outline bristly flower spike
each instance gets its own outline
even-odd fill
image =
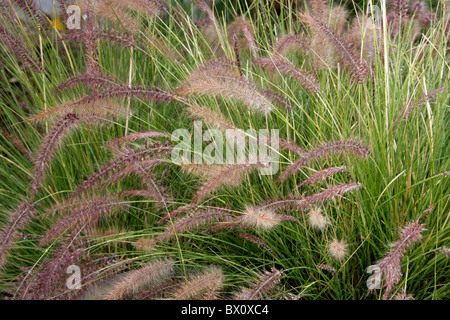
[[[17,238],[19,234],[19,230],[27,224],[33,216],[35,212],[35,208],[38,203],[33,203],[26,201],[18,207],[16,211],[12,214],[9,220],[5,226],[4,226],[0,235],[0,269],[4,266],[6,259],[8,253],[13,243]]]
[[[44,139],[38,152],[36,158],[34,165],[34,169],[33,180],[31,184],[31,192],[33,196],[36,193],[44,177],[45,169],[52,157],[54,153],[54,151],[62,140],[65,134],[71,129],[77,125],[80,120],[80,117],[73,113],[67,113],[56,123],[51,131],[47,135]]]
[[[322,158],[326,158],[332,155],[341,154],[349,154],[365,159],[367,159],[370,154],[369,148],[362,143],[357,141],[351,140],[345,140],[341,141],[337,141],[329,142],[311,150],[308,152],[302,155],[300,159],[293,164],[287,167],[283,173],[278,178],[277,182],[281,182],[287,179],[288,176],[296,171],[301,167],[311,162]]]
[[[413,221],[404,226],[400,231],[399,239],[392,244],[391,248],[385,257],[376,264],[380,270],[381,274],[385,281],[384,286],[386,290],[383,296],[384,300],[388,299],[391,291],[394,287],[401,279],[402,275],[401,268],[402,266],[401,261],[407,249],[413,245],[416,242],[420,241],[423,237],[422,232],[426,230],[423,225],[417,221]]]

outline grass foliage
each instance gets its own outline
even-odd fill
[[[450,184],[448,176],[450,164],[449,124],[450,2],[440,1],[429,8],[427,2],[392,0],[392,7],[379,2],[378,22],[369,14],[372,2],[343,6],[336,1],[220,1],[214,6],[204,1],[146,1],[142,0],[78,1],[83,13],[81,29],[58,28],[29,1],[0,0],[0,297],[7,299],[319,299],[445,299],[449,297]],[[202,120],[203,129],[278,129],[280,138],[279,172],[275,175],[260,175],[262,164],[216,165],[173,164],[169,155],[175,143],[169,136],[176,129],[198,130],[193,121]],[[81,267],[82,289],[71,289],[66,286],[69,265]],[[381,288],[368,290],[369,267],[381,267]],[[72,1],[58,1],[63,8]],[[63,10],[60,21],[67,18]]]

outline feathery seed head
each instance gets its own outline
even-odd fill
[[[245,212],[245,214],[241,220],[244,224],[248,224],[253,225],[257,228],[270,229],[274,227],[280,223],[280,220],[276,218],[276,216],[273,212],[269,210],[259,209],[251,207],[248,207]]]
[[[64,216],[59,219],[47,232],[43,239],[41,241],[41,245],[45,245],[59,236],[69,229],[81,230],[81,229],[86,227],[85,232],[89,233],[89,230],[94,227],[100,219],[122,209],[127,209],[129,206],[121,201],[121,199],[107,197],[105,198],[97,198],[86,200],[82,200],[74,201],[78,207],[76,210],[72,211],[70,215]]]
[[[340,240],[336,239],[332,239],[334,240],[329,244],[328,249],[331,256],[336,260],[343,260],[347,254],[347,246],[346,242],[342,239]]]
[[[450,248],[448,248],[445,246],[443,246],[443,247],[435,251],[435,254],[440,254],[444,255],[448,258],[450,258]]]
[[[414,300],[414,298],[412,294],[407,294],[405,290],[402,290],[402,291],[396,294],[393,298],[393,300]]]
[[[267,230],[271,229],[279,224],[284,221],[297,222],[297,220],[293,216],[281,214],[277,214],[270,210],[266,208],[260,207],[247,207],[243,215],[238,218],[239,222],[245,227],[245,226],[257,228]]]
[[[172,274],[174,267],[174,261],[169,259],[158,259],[151,262],[139,269],[129,272],[110,288],[102,298],[106,300],[117,300],[126,298],[137,294],[146,288],[153,285],[158,284],[168,279],[168,277]]]
[[[213,299],[217,297],[218,291],[222,286],[224,281],[224,276],[221,268],[217,267],[211,267],[202,273],[191,275],[188,281],[173,293],[173,299],[178,300],[202,299],[209,300]]]
[[[31,184],[31,195],[33,196],[37,191],[41,183],[44,178],[45,170],[54,154],[55,150],[62,140],[64,136],[69,130],[77,125],[81,118],[75,114],[71,113],[67,113],[55,124],[53,128],[46,136],[43,140],[34,162],[34,169],[33,180]]]
[[[151,251],[155,249],[155,244],[154,240],[146,237],[140,237],[134,244],[134,246],[137,250],[142,251]]]
[[[37,203],[33,203],[26,201],[17,208],[17,209],[11,216],[9,220],[3,229],[0,235],[0,268],[2,268],[6,260],[7,255],[9,250],[13,243],[17,238],[19,234],[19,230],[27,224],[35,213]]]
[[[367,159],[371,152],[369,147],[358,141],[350,139],[348,140],[344,140],[334,141],[328,142],[313,149],[303,154],[300,159],[293,164],[287,167],[285,171],[280,175],[277,181],[278,182],[284,181],[291,174],[297,171],[299,168],[316,160],[327,158],[333,155],[343,154],[347,154],[355,156],[363,159]]]
[[[328,264],[318,264],[317,267],[322,270],[327,271],[333,274],[335,274],[337,272],[335,268],[332,266]]]
[[[329,221],[327,217],[321,213],[321,209],[319,208],[315,208],[311,210],[310,210],[308,214],[308,220],[311,226],[315,228],[315,229],[322,230],[329,224]]]
[[[244,288],[238,293],[234,297],[234,299],[239,300],[257,300],[261,299],[276,288],[280,281],[282,276],[284,275],[284,271],[273,268],[270,272],[266,271],[265,273],[260,275],[258,281],[252,283],[250,288]]]
[[[383,296],[384,300],[388,298],[391,291],[397,283],[401,280],[402,274],[401,267],[403,266],[401,261],[407,249],[414,243],[421,240],[423,236],[421,233],[426,230],[423,224],[419,223],[419,221],[413,221],[402,227],[399,233],[399,239],[390,245],[391,248],[385,257],[377,263],[382,276],[384,277],[386,290]]]

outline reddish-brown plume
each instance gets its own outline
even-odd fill
[[[97,184],[107,178],[100,187],[104,187],[121,179],[131,174],[136,174],[148,188],[149,190],[153,190],[155,186],[159,185],[155,180],[154,175],[149,171],[143,169],[147,166],[152,167],[159,164],[166,163],[165,157],[169,154],[172,148],[168,142],[162,143],[157,141],[153,143],[147,143],[146,146],[134,149],[128,148],[122,148],[116,159],[101,167],[98,170],[79,185],[69,198],[69,200],[76,198],[85,191],[90,189]],[[155,195],[160,194],[160,200],[164,202],[167,196],[160,192],[164,191],[160,188],[156,188]]]
[[[305,54],[310,50],[311,44],[310,40],[309,40],[304,37],[300,35],[291,34],[289,35],[285,35],[281,36],[275,44],[272,54],[275,56],[279,55],[284,56],[289,52],[293,51],[294,52],[299,52]]]
[[[320,30],[319,36],[325,37],[332,43],[335,48],[340,60],[347,68],[350,72],[354,80],[359,84],[365,83],[370,72],[370,68],[366,60],[358,56],[358,54],[355,50],[350,43],[348,43],[344,40],[338,35],[330,28],[324,23],[312,16],[303,14],[302,17],[309,25],[314,27],[316,30]]]
[[[36,193],[44,177],[45,170],[53,155],[56,148],[61,142],[63,138],[70,129],[76,126],[80,119],[76,114],[71,113],[67,113],[56,123],[51,131],[47,135],[44,139],[37,154],[36,158],[34,162],[34,171],[33,180],[31,184],[32,196]]]
[[[223,186],[233,186],[235,187],[241,184],[242,179],[244,175],[255,169],[266,167],[266,165],[259,163],[245,163],[243,164],[235,164],[226,166],[222,169],[218,171],[206,181],[203,185],[197,192],[192,200],[192,204],[197,204],[208,195],[217,189]]]
[[[263,274],[259,276],[259,280],[252,284],[250,288],[244,288],[238,293],[234,295],[234,300],[259,300],[263,298],[268,294],[273,291],[277,289],[277,285],[278,285],[284,273],[285,272],[272,268],[271,272],[267,271]]]
[[[233,100],[240,101],[250,108],[264,113],[265,114],[269,113],[273,108],[272,102],[268,98],[267,94],[258,89],[254,83],[244,77],[241,77],[234,63],[227,60],[213,60],[203,65],[199,68],[191,73],[186,82],[182,84],[175,90],[175,94],[185,97],[189,97],[193,95],[206,95],[221,96]]]
[[[255,60],[255,63],[259,64],[262,67],[271,71],[274,71],[288,76],[296,80],[300,84],[307,90],[315,94],[320,92],[320,87],[318,82],[315,76],[304,70],[299,68],[294,65],[289,61],[284,58],[273,57],[271,58],[260,58]]]
[[[288,176],[294,173],[303,166],[312,162],[323,158],[327,158],[332,155],[343,154],[350,154],[364,159],[368,158],[370,152],[369,148],[362,143],[354,140],[343,140],[337,141],[329,142],[317,147],[302,155],[302,157],[293,164],[287,167],[283,173],[278,178],[277,182],[281,182],[287,179]]]
[[[343,172],[347,170],[347,166],[341,166],[337,167],[332,167],[324,169],[321,170],[316,172],[307,179],[300,184],[300,186],[302,186],[308,184],[314,184],[322,181],[338,173]]]
[[[376,264],[380,270],[381,275],[385,280],[384,286],[386,290],[383,296],[384,300],[388,299],[391,291],[397,283],[401,280],[402,274],[401,270],[402,264],[402,259],[408,248],[412,246],[415,243],[421,240],[423,236],[422,232],[426,230],[423,224],[421,224],[417,221],[414,221],[407,224],[400,229],[399,239],[390,245],[391,248],[385,257]]]
[[[45,245],[61,235],[65,232],[74,228],[78,230],[83,229],[84,233],[89,233],[89,229],[95,226],[100,219],[118,210],[122,210],[128,208],[128,205],[124,203],[121,199],[115,198],[99,198],[101,199],[85,200],[77,200],[80,202],[75,201],[75,205],[77,208],[71,212],[69,216],[64,216],[57,221],[47,232],[40,244]]]
[[[129,134],[126,136],[116,139],[112,140],[108,143],[103,146],[112,149],[119,149],[119,145],[126,143],[132,142],[137,140],[151,138],[160,138],[162,137],[167,138],[171,136],[168,133],[164,132],[150,131],[144,131],[140,132],[137,132]]]
[[[10,216],[9,220],[6,224],[2,229],[0,236],[0,269],[5,265],[6,259],[8,253],[13,243],[17,238],[19,234],[19,230],[25,226],[30,220],[33,216],[35,212],[35,208],[37,204],[26,201],[18,207],[16,211]]]
[[[229,219],[231,216],[229,210],[222,210],[218,208],[213,208],[211,209],[206,209],[198,210],[190,214],[179,219],[172,224],[169,224],[166,228],[164,232],[155,238],[155,243],[162,241],[166,241],[176,234],[194,230],[199,228],[205,226],[221,221]]]
[[[146,265],[136,270],[131,271],[120,278],[101,298],[105,300],[120,300],[128,298],[131,298],[145,290],[157,286],[171,278],[174,271],[174,261],[169,259],[157,259],[150,262]]]
[[[190,300],[194,299],[209,300],[215,300],[219,299],[219,291],[223,285],[224,280],[224,276],[222,270],[218,267],[211,267],[202,273],[190,275],[186,283],[174,291],[172,295],[172,299],[177,300]]]

